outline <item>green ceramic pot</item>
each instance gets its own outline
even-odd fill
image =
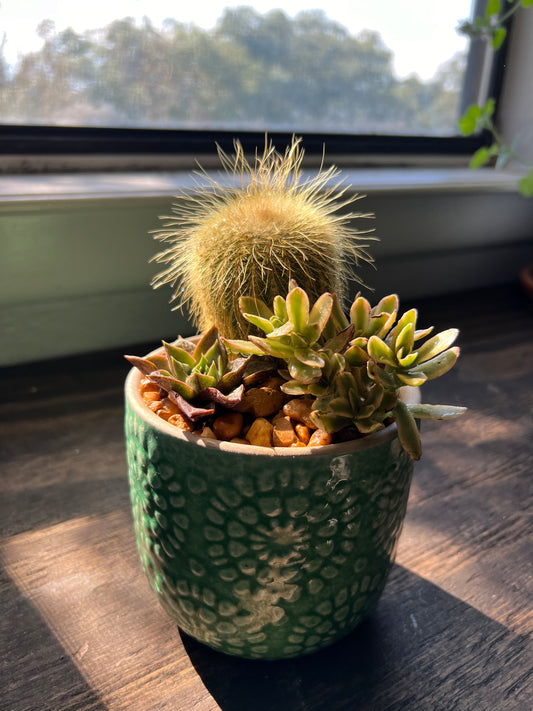
[[[133,518],[138,549],[145,573],[163,608],[184,632],[215,649],[239,657],[270,659],[288,658],[314,652],[334,642],[354,629],[376,604],[390,571],[407,504],[413,464],[401,447],[394,426],[354,442],[309,449],[263,448],[204,439],[175,429],[144,406],[139,390],[141,375],[133,369],[126,382],[126,436]]]

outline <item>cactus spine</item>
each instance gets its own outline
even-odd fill
[[[164,228],[156,231],[154,236],[168,244],[167,249],[156,256],[155,261],[166,264],[166,269],[153,280],[154,288],[169,283],[175,288],[174,297],[177,307],[188,306],[195,325],[203,332],[214,324],[222,336],[229,338],[245,338],[250,331],[250,323],[243,318],[239,308],[239,297],[246,295],[271,303],[275,295],[283,292],[289,279],[295,279],[313,300],[325,292],[334,292],[342,299],[346,294],[348,280],[361,259],[369,261],[360,232],[349,225],[353,217],[372,217],[361,213],[339,214],[339,210],[351,204],[358,196],[349,197],[337,182],[332,188],[330,183],[339,173],[334,167],[320,171],[312,178],[303,180],[301,168],[304,153],[300,139],[294,139],[283,155],[267,142],[262,155],[256,155],[254,164],[249,163],[240,144],[235,141],[235,154],[232,158],[219,149],[219,155],[226,173],[241,180],[239,185],[228,189],[204,174],[207,184],[191,194],[183,195],[173,207],[173,215],[164,219]]]

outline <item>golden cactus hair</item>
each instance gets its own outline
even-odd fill
[[[152,282],[154,289],[168,283],[175,288],[173,299],[176,308],[187,306],[196,326],[202,331],[213,325],[227,338],[245,338],[251,326],[241,316],[238,305],[240,296],[252,295],[270,304],[276,294],[284,294],[291,277],[304,289],[312,302],[325,291],[336,292],[341,300],[345,295],[349,278],[357,278],[354,271],[360,260],[371,261],[361,237],[362,233],[349,225],[353,217],[373,217],[362,213],[339,214],[339,210],[353,203],[359,196],[346,197],[346,190],[337,181],[331,188],[330,181],[340,174],[334,166],[326,170],[321,167],[315,176],[303,180],[301,168],[304,152],[299,138],[293,138],[292,144],[281,155],[267,139],[262,155],[256,154],[252,165],[246,158],[241,143],[234,141],[235,155],[231,157],[218,148],[219,158],[233,185],[226,187],[202,171],[205,186],[199,184],[193,193],[181,195],[172,208],[172,216],[162,217],[164,227],[154,232],[155,237],[171,245],[166,250],[156,255],[154,261],[168,265]],[[235,185],[235,178],[240,178],[240,185]]]

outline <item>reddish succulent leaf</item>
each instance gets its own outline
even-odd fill
[[[215,410],[215,406],[201,407],[193,405],[181,396],[176,391],[171,391],[168,396],[169,398],[179,409],[186,417],[193,421],[199,420],[214,414]]]
[[[135,367],[139,369],[144,375],[150,375],[153,371],[157,369],[152,362],[148,359],[142,358],[135,356],[125,355],[124,357]]]
[[[244,393],[244,386],[241,385],[227,395],[225,395],[216,388],[209,387],[201,390],[198,394],[196,399],[202,401],[206,401],[213,404],[218,404],[229,409],[237,406],[242,400]]]

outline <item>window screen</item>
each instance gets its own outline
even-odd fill
[[[471,15],[471,0],[448,0],[444,3],[421,0],[331,0],[322,7],[297,0],[236,5],[214,2],[119,1],[93,0],[89,3],[24,0],[2,0],[0,7],[0,30],[3,34],[0,56],[0,103],[2,124],[223,131],[268,131],[352,134],[447,136],[457,135],[457,120],[464,107],[469,44],[457,31],[458,23]]]

